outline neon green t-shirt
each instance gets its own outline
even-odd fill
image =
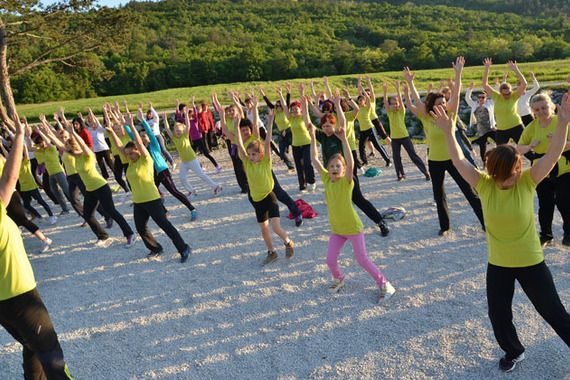
[[[516,93],[512,93],[508,100],[506,99],[498,92],[494,90],[491,97],[494,103],[494,110],[497,130],[507,130],[519,125],[523,125],[522,120],[517,111],[517,103],[520,96]]]
[[[397,111],[391,109],[387,111],[388,121],[389,119],[390,133],[390,137],[393,139],[397,139],[401,138],[410,137],[406,127],[405,120],[405,110],[402,108]]]
[[[196,159],[196,154],[191,145],[190,139],[188,134],[182,134],[180,137],[172,136],[172,141],[173,141],[178,152],[182,162],[189,162]]]
[[[110,138],[109,140],[111,144],[111,151],[114,156],[119,156],[122,164],[126,164],[129,163],[128,158],[123,154],[121,152],[115,144],[114,139]],[[126,132],[125,134],[121,136],[117,135],[118,136],[120,141],[121,141],[122,146],[125,146],[131,140],[128,134]]]
[[[49,175],[54,175],[65,171],[59,160],[59,155],[56,147],[52,145],[46,148],[42,148],[38,149],[34,152],[35,157],[39,164],[45,164],[45,168]]]
[[[283,111],[276,111],[275,114],[275,123],[277,126],[279,131],[282,132],[287,129],[290,128],[290,123],[287,117]]]
[[[351,112],[346,114],[345,113],[346,125],[346,134],[349,146],[351,150],[356,150],[357,148],[354,124],[355,124],[356,116],[355,114]]]
[[[310,135],[308,131],[302,116],[291,116],[289,120],[292,133],[292,146],[296,147],[299,146],[309,145],[311,141]]]
[[[371,120],[379,119],[376,111],[376,99],[372,99],[371,97]]]
[[[537,118],[529,124],[524,130],[520,138],[518,143],[522,145],[530,145],[533,140],[539,140],[541,143],[534,148],[534,152],[540,154],[544,154],[548,151],[549,143],[548,136],[553,134],[555,132],[558,120],[557,116],[553,116],[549,125],[545,128],[541,127]],[[563,155],[558,162],[558,178],[562,175],[570,172],[570,163]],[[567,136],[567,141],[570,141],[570,129]],[[539,161],[535,160],[532,165]]]
[[[359,111],[356,118],[359,121],[360,131],[365,131],[369,130],[373,128],[372,117],[372,106],[370,105],[368,106],[364,106],[360,107]]]
[[[65,151],[62,156],[62,161],[66,171],[68,177],[69,176],[73,175],[78,173],[77,172],[75,165],[77,164],[75,163],[76,159],[75,156],[70,153],[66,151]]]
[[[515,185],[508,189],[500,189],[489,175],[485,173],[480,173],[480,178],[476,186],[481,201],[486,229],[486,234],[488,245],[488,262],[494,265],[504,267],[526,267],[538,264],[543,261],[544,257],[536,229],[534,218],[534,197],[536,185],[530,175],[530,170],[526,169]]]
[[[143,203],[160,199],[160,195],[154,181],[154,173],[152,156],[149,154],[145,156],[141,155],[138,160],[134,162],[130,161],[126,174],[132,193],[132,197],[133,203]]]
[[[96,159],[94,154],[83,154],[76,157],[75,164],[76,169],[82,180],[85,185],[87,191],[94,191],[98,189],[107,184],[107,182],[96,169]]]
[[[19,228],[12,219],[8,217],[5,205],[0,200],[0,301],[6,300],[17,296],[32,290],[36,287],[36,283],[31,265],[27,257]]]
[[[447,141],[444,133],[441,129],[436,126],[434,119],[430,116],[425,115],[423,116],[418,116],[423,125],[426,136],[429,149],[428,160],[435,161],[444,161],[451,160],[448,149]],[[456,121],[456,117],[454,121]]]
[[[39,188],[38,187],[33,175],[30,161],[28,157],[25,157],[22,162],[20,169],[19,177],[20,191],[31,191]]]
[[[328,217],[332,232],[341,235],[354,235],[362,232],[363,225],[352,204],[352,193],[354,186],[354,181],[349,183],[345,176],[336,181],[332,182],[329,173],[325,168],[320,172],[325,190],[325,198],[328,210]]]
[[[242,158],[245,173],[248,181],[251,197],[254,201],[258,202],[264,199],[273,190],[274,182],[271,171],[272,169],[272,163],[270,158],[270,154],[265,154],[261,160],[257,163],[253,163],[246,157]]]

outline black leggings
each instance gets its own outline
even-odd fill
[[[15,191],[12,196],[8,205],[6,208],[7,214],[18,226],[22,226],[27,229],[30,233],[35,234],[39,230],[38,226],[27,218],[25,211],[22,205],[22,201],[19,193]]]
[[[515,280],[519,282],[523,290],[535,308],[545,321],[546,321],[570,348],[570,316],[565,309],[559,297],[549,269],[544,262],[529,267],[515,268],[507,268],[488,264],[486,281],[487,291],[488,311],[495,337],[501,348],[505,351],[507,360],[511,360],[526,351],[518,338],[512,319],[512,301],[514,292]]]
[[[134,217],[136,229],[147,248],[154,253],[158,253],[163,251],[163,247],[158,243],[148,228],[148,221],[151,217],[155,223],[164,231],[174,244],[179,253],[181,253],[188,247],[177,230],[170,222],[167,218],[165,210],[160,199],[147,202],[134,204]]]
[[[84,211],[84,218],[90,226],[99,239],[105,240],[108,236],[101,228],[94,216],[94,212],[98,205],[100,204],[105,211],[120,227],[125,237],[132,235],[133,231],[122,215],[115,208],[110,187],[106,184],[101,187],[93,191],[86,191],[84,199],[84,203],[83,207]]]
[[[169,169],[166,169],[157,174],[155,172],[155,184],[157,187],[161,184],[175,197],[182,203],[191,211],[195,209],[195,208],[191,203],[187,197],[179,190],[177,188],[171,176]]]
[[[545,177],[538,185],[536,189],[538,198],[539,209],[538,210],[538,217],[541,230],[540,234],[542,238],[553,239],[552,227],[555,205],[562,216],[564,236],[570,234],[570,173],[566,173],[557,178]]]
[[[249,189],[245,172],[243,168],[243,164],[238,155],[237,148],[236,144],[232,144],[230,140],[226,140],[226,143],[231,160],[233,165],[235,176],[242,193],[248,193]]]
[[[287,155],[288,147],[291,145],[292,137],[290,128],[284,131],[285,135],[280,132],[278,139],[278,143],[279,155],[285,163],[289,169],[294,169],[294,166]]]
[[[274,186],[273,191],[278,201],[286,205],[293,217],[296,217],[302,213],[297,206],[294,201],[289,195],[281,186],[275,174],[272,169],[272,175],[274,182]]]
[[[517,144],[524,129],[522,123],[512,128],[505,130],[496,130],[496,134],[495,139],[497,145],[504,144],[508,144],[511,138]]]
[[[496,131],[489,131],[475,140],[474,139],[473,143],[478,144],[480,149],[480,155],[485,167],[486,160],[485,158],[488,139],[489,138],[496,142]],[[515,141],[518,142],[518,140]]]
[[[104,150],[99,152],[95,152],[96,160],[100,169],[101,173],[101,175],[106,179],[110,178],[106,168],[106,165],[111,169],[114,171],[114,164],[113,159],[112,159],[110,150]]]
[[[481,225],[484,226],[483,216],[482,212],[481,201],[470,186],[459,173],[453,164],[451,160],[441,161],[435,161],[429,160],[428,163],[429,172],[431,176],[434,199],[436,203],[440,227],[441,230],[446,231],[450,229],[450,223],[446,195],[444,188],[445,171],[447,170],[459,187],[474,211]]]
[[[273,140],[272,140],[270,145],[273,152],[281,158],[281,160],[285,163],[289,170],[294,168],[293,164],[290,160],[286,154],[282,154],[282,152],[281,145],[277,146]],[[260,127],[259,129],[260,137],[264,140],[265,140],[267,133],[267,131],[265,127]]]
[[[123,164],[121,161],[120,156],[116,155],[115,157],[114,155],[114,162],[113,171],[115,179],[120,186],[122,187],[125,192],[129,192],[130,191],[128,186],[126,182],[125,182],[123,178],[123,174],[126,174],[126,171],[128,167],[127,163]]]
[[[378,150],[383,158],[387,164],[390,163],[390,160],[387,153],[385,149],[379,142],[372,128],[364,131],[360,131],[359,142],[359,151],[361,160],[364,165],[368,164],[365,148],[365,144],[368,139],[372,142],[373,146]]]
[[[32,290],[6,300],[0,301],[0,323],[12,337],[23,345],[23,366],[25,379],[53,379],[58,380],[71,379],[57,335],[47,310],[36,288]]]
[[[203,138],[200,139],[192,141],[195,145],[197,150],[202,153],[205,157],[209,159],[212,164],[217,168],[218,164],[215,159],[210,153],[210,151],[207,146]]]
[[[380,223],[383,219],[381,215],[374,205],[370,201],[364,197],[361,190],[358,177],[356,171],[356,167],[354,167],[353,173],[353,177],[354,185],[352,193],[352,202],[370,219],[376,224]]]
[[[314,184],[315,182],[314,170],[311,162],[310,151],[310,144],[299,146],[293,146],[293,154],[298,180],[300,190],[304,190],[307,184]]]
[[[20,191],[21,196],[23,200],[23,204],[24,208],[30,212],[30,213],[36,217],[41,218],[41,216],[37,210],[31,205],[31,200],[34,199],[42,206],[49,216],[53,216],[53,213],[49,206],[42,197],[38,189],[27,191]]]
[[[427,175],[428,173],[425,165],[423,161],[417,154],[414,148],[412,141],[409,136],[408,137],[400,138],[392,139],[391,145],[392,149],[395,170],[398,178],[404,177],[405,173],[401,158],[401,147],[403,146],[412,161],[421,172],[422,174]]]
[[[79,175],[80,174],[76,174],[68,175],[67,178],[69,186],[70,203],[74,209],[79,215],[83,217],[83,205],[79,197],[79,193],[83,196],[85,196],[86,189],[84,184]],[[103,216],[106,220],[111,219],[109,215],[100,204],[97,208],[97,212]]]

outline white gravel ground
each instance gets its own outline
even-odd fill
[[[446,182],[453,232],[448,238],[437,237],[438,223],[430,185],[404,155],[408,181],[397,184],[393,167],[374,179],[362,177],[363,191],[379,209],[395,206],[405,207],[409,213],[403,221],[389,223],[392,231],[388,238],[381,238],[372,222],[360,213],[366,229],[366,241],[370,256],[398,290],[387,304],[378,305],[375,284],[355,262],[348,244],[341,255],[341,264],[347,275],[346,288],[338,295],[330,295],[326,289],[331,280],[325,261],[329,230],[321,183],[316,194],[302,195],[320,215],[297,229],[291,220],[281,219],[296,244],[295,258],[287,260],[279,243],[279,261],[262,268],[265,249],[252,209],[245,195],[240,194],[225,150],[215,152],[225,170],[215,175],[209,162],[201,158],[209,173],[225,187],[221,195],[215,198],[199,179],[192,180],[200,193],[193,201],[199,212],[198,220],[190,223],[188,211],[169,194],[166,201],[173,222],[194,249],[188,263],[180,264],[174,247],[162,232],[155,233],[167,252],[160,261],[148,261],[142,241],[129,251],[123,248],[124,240],[117,225],[110,231],[116,242],[107,250],[93,247],[93,236],[76,215],[63,216],[55,226],[42,226],[55,245],[45,254],[32,254],[40,245],[25,232],[25,241],[40,290],[56,328],[72,373],[76,379],[394,379],[570,379],[570,349],[538,315],[519,287],[513,302],[515,324],[528,355],[510,376],[498,371],[498,360],[502,353],[493,336],[487,313],[485,289],[486,251],[485,237],[472,211],[449,175]],[[544,252],[563,303],[570,308],[570,261],[568,248],[561,245],[561,219],[557,211],[554,226],[557,244]],[[0,328],[0,379],[21,379],[21,346]],[[287,174],[283,163],[274,163],[279,180],[294,198],[299,198],[295,175]],[[117,204],[134,228],[130,202]],[[288,212],[281,205],[282,216]]]

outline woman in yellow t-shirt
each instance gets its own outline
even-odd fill
[[[487,296],[489,314],[495,337],[506,355],[499,360],[499,368],[506,372],[512,371],[518,362],[524,359],[524,348],[518,338],[513,322],[512,308],[515,280],[519,282],[522,288],[538,312],[570,348],[570,316],[566,311],[559,297],[550,272],[544,261],[544,256],[534,221],[534,192],[536,187],[550,172],[559,159],[567,142],[568,126],[570,119],[570,93],[566,93],[563,98],[558,114],[558,119],[548,150],[530,169],[523,171],[521,155],[513,146],[504,144],[498,146],[487,154],[487,173],[480,172],[465,160],[454,138],[454,126],[452,120],[446,113],[444,108],[439,107],[434,110],[437,125],[445,135],[450,156],[455,166],[463,178],[472,186],[476,188],[482,200],[488,245]]]
[[[99,173],[96,168],[96,159],[94,153],[77,133],[74,129],[72,124],[68,123],[62,110],[60,116],[68,132],[79,148],[77,151],[68,151],[75,156],[75,167],[83,182],[86,188],[83,207],[83,217],[99,240],[95,244],[99,247],[108,247],[112,242],[108,235],[101,227],[95,218],[94,213],[99,204],[109,216],[119,225],[126,240],[125,248],[130,248],[134,245],[136,238],[131,228],[121,213],[115,207],[112,196],[111,190],[107,182]]]
[[[186,262],[191,252],[189,245],[185,243],[177,230],[169,221],[154,179],[153,159],[143,143],[133,121],[132,115],[128,114],[126,119],[127,125],[129,125],[134,139],[123,146],[119,138],[112,128],[107,128],[107,132],[120,152],[127,157],[129,163],[126,175],[132,190],[132,199],[134,206],[133,214],[136,228],[145,245],[150,251],[147,258],[155,258],[161,255],[163,251],[162,245],[156,241],[153,235],[148,229],[148,221],[150,217],[164,231],[174,244],[181,256],[181,262]],[[139,120],[145,120],[141,109],[139,109]]]
[[[491,58],[485,58],[483,62],[484,63],[483,82],[483,88],[491,97],[494,103],[494,114],[496,122],[496,133],[495,140],[497,145],[508,143],[511,138],[516,143],[519,139],[524,129],[523,121],[517,111],[517,104],[519,99],[525,92],[527,86],[527,82],[524,76],[520,71],[515,61],[509,61],[508,65],[511,70],[515,72],[519,82],[516,92],[513,92],[510,84],[506,82],[501,83],[498,92],[488,84],[488,80],[490,68],[492,64]]]
[[[562,242],[565,246],[570,246],[570,133],[566,139],[565,151],[562,156],[547,177],[542,180],[536,187],[539,208],[538,215],[541,230],[540,235],[541,244],[545,246],[553,243],[552,222],[556,205],[562,217],[564,236]],[[549,95],[542,93],[533,96],[530,101],[530,106],[535,118],[525,129],[517,145],[517,150],[523,155],[533,150],[535,159],[532,164],[537,163],[536,158],[542,157],[548,150],[551,143],[551,139],[557,126],[558,118],[554,113],[555,107]]]
[[[388,85],[385,81],[383,85],[384,99],[384,104],[389,122],[391,143],[394,165],[398,181],[402,181],[406,179],[405,173],[401,158],[401,148],[403,146],[411,160],[425,177],[427,181],[430,180],[430,176],[422,159],[417,154],[408,133],[405,122],[405,115],[406,109],[403,103],[400,85],[400,81],[395,81],[396,96],[389,98],[387,93]]]
[[[358,79],[357,87],[360,95],[357,99],[359,104],[360,109],[357,118],[360,127],[359,148],[362,162],[365,166],[367,164],[366,145],[367,143],[372,152],[370,156],[374,156],[373,147],[376,148],[386,163],[386,167],[390,167],[392,163],[384,146],[380,144],[377,137],[374,133],[373,128],[375,129],[379,137],[389,143],[392,141],[386,132],[383,125],[379,119],[376,110],[376,95],[372,83],[371,78],[367,76],[367,82],[368,88],[363,89],[361,78]]]
[[[23,361],[24,377],[37,379],[42,378],[72,379],[64,359],[63,353],[56,333],[48,312],[37,289],[33,271],[26,254],[20,231],[14,222],[8,217],[6,208],[14,192],[22,159],[24,139],[24,129],[16,116],[15,121],[16,128],[12,143],[12,148],[5,161],[1,158],[0,171],[0,323],[23,347]]]
[[[279,208],[276,196],[273,191],[274,183],[272,172],[271,146],[274,115],[273,110],[269,111],[267,134],[263,143],[260,141],[258,120],[257,99],[253,96],[253,120],[243,119],[237,114],[233,124],[240,126],[245,123],[251,123],[252,131],[252,141],[245,147],[240,133],[237,131],[234,136],[236,140],[238,152],[243,164],[250,190],[249,199],[255,211],[257,221],[267,248],[267,255],[263,261],[263,266],[271,263],[279,258],[275,250],[269,226],[271,223],[271,228],[284,242],[287,259],[294,256],[294,244],[280,224]],[[222,117],[221,122],[224,133],[228,133],[225,117]]]
[[[369,258],[366,251],[363,229],[363,225],[352,205],[352,194],[354,186],[353,173],[353,158],[346,134],[346,120],[337,94],[337,125],[338,129],[335,133],[342,143],[343,153],[336,153],[329,158],[325,168],[319,160],[316,142],[315,129],[310,128],[311,140],[311,157],[313,165],[319,171],[324,185],[326,202],[328,210],[329,222],[332,232],[328,242],[327,264],[335,281],[329,289],[333,292],[338,292],[344,285],[344,276],[338,264],[338,258],[343,247],[347,240],[351,242],[356,259],[360,266],[367,271],[380,288],[379,302],[394,295],[395,290],[382,273]]]
[[[404,77],[407,83],[405,92],[408,109],[421,120],[426,136],[428,148],[428,169],[431,177],[434,199],[436,203],[440,228],[438,236],[447,236],[450,229],[450,223],[446,195],[444,187],[445,173],[449,173],[457,184],[472,208],[484,229],[483,217],[480,200],[471,187],[461,176],[454,165],[447,150],[445,136],[435,124],[434,118],[430,114],[436,106],[443,106],[452,117],[455,123],[459,107],[461,86],[461,75],[465,61],[463,57],[458,57],[453,65],[455,73],[455,85],[452,90],[449,104],[442,92],[435,93],[431,92],[426,96],[425,103],[421,100],[413,81],[415,76],[408,67],[404,68]],[[414,106],[410,97],[410,90],[416,103]]]

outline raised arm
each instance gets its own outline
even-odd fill
[[[343,126],[334,134],[341,140],[343,148],[343,153],[346,163],[345,176],[350,184],[353,180],[353,171],[354,163],[353,158],[346,134],[346,130],[344,126]]]
[[[301,106],[303,118],[306,125],[308,129],[311,124],[312,126],[312,121],[311,121],[308,109],[308,105],[310,100],[308,96],[303,96],[301,99]]]
[[[410,94],[410,90],[407,83],[404,83],[404,94],[407,106],[410,111],[416,116],[418,116],[419,111],[415,105],[413,103]]]
[[[280,101],[283,106],[283,111],[285,115],[289,120],[290,116],[289,108],[285,101],[282,90],[279,86],[279,88],[277,88],[277,93],[279,97]]]
[[[459,56],[453,64],[453,68],[455,73],[455,79],[453,84],[451,87],[451,93],[449,105],[448,110],[455,114],[459,113],[458,112],[460,100],[461,84],[462,86],[461,78],[463,69],[465,62],[464,56]]]
[[[314,168],[320,173],[324,170],[323,164],[320,161],[318,157],[317,144],[316,138],[315,134],[316,132],[314,127],[310,127],[312,128],[309,128],[309,133],[311,138],[310,151],[311,161]]]
[[[355,119],[357,115],[360,109],[360,108],[358,105],[351,96],[349,91],[346,87],[344,90],[343,88],[343,94],[347,100],[347,101],[351,108],[353,115],[353,116]]]
[[[256,139],[260,137],[259,130],[259,116],[258,105],[258,101],[257,97],[253,96],[251,97],[252,105],[252,114],[253,112],[252,119],[252,125],[253,123],[252,129],[252,133],[253,135]],[[239,128],[239,124],[237,127]]]
[[[236,138],[236,144],[240,158],[244,159],[247,158],[247,153],[245,149],[243,144],[243,140],[241,134],[238,129],[238,132],[235,134]],[[241,123],[241,118],[239,114],[235,114],[237,115],[234,115],[234,123],[239,126],[240,121]],[[270,154],[270,150],[269,153],[267,154]]]
[[[61,149],[65,149],[65,144],[54,134],[49,125],[44,115],[40,114],[39,118],[41,123],[38,129],[42,131],[44,135],[50,139],[50,140],[57,148]]]
[[[12,144],[12,148],[7,156],[0,179],[0,199],[5,208],[9,203],[15,188],[19,175],[22,160],[24,140],[24,128],[17,115],[15,115],[14,125],[15,129]]]
[[[387,82],[383,82],[382,89],[383,87],[383,102],[385,110],[389,112],[390,108],[388,97],[388,84]]]
[[[275,106],[269,99],[266,95],[263,89],[261,88],[259,88],[259,92],[262,97],[266,103],[266,104],[269,109],[273,109]]]
[[[267,123],[267,131],[264,143],[264,151],[271,159],[271,145],[273,133],[274,114],[274,110],[273,109],[269,109]],[[257,112],[257,104],[255,103],[254,105],[256,109],[256,114]],[[255,127],[253,128],[257,129],[257,133],[259,133],[259,129]],[[256,101],[257,103],[257,98]]]
[[[144,156],[148,156],[149,152],[148,151],[143,143],[139,133],[135,125],[132,114],[128,113],[127,116],[127,123],[131,128],[131,132],[133,136],[133,140],[139,152]],[[147,123],[144,119],[142,111],[142,107],[140,108],[139,108],[141,120],[142,123]]]
[[[370,91],[370,98],[373,100],[377,99],[376,98],[376,96],[370,75],[366,77],[368,88]]]
[[[570,92],[567,92],[563,97],[561,103],[557,108],[558,122],[555,130],[550,141],[548,150],[543,157],[538,160],[532,167],[530,170],[530,174],[533,180],[536,184],[540,183],[550,172],[559,159],[565,148],[567,142],[568,126],[570,122]]]
[[[471,82],[470,86],[469,87],[466,91],[465,96],[464,98],[469,107],[473,107],[477,104],[476,103],[472,98],[472,94],[474,86],[474,82]]]
[[[490,58],[485,58],[483,61],[484,67],[482,79],[483,88],[486,93],[490,95],[496,92],[489,84],[488,80],[489,78],[489,74],[492,63],[492,59]]]
[[[165,111],[163,114],[163,119],[165,130],[166,131],[168,136],[172,139],[173,135],[172,130],[171,130],[169,125],[167,113]]]
[[[329,99],[333,97],[333,93],[332,93],[328,80],[328,78],[326,77],[323,78],[324,85],[326,92],[327,95]]]
[[[540,89],[540,84],[535,76],[534,72],[530,72],[530,77],[532,81],[532,87],[526,92],[530,98],[532,96]]]
[[[400,108],[404,110],[405,112],[405,107],[403,101],[401,91],[401,84],[399,80],[396,80],[395,82],[396,94],[397,101],[399,104]]]
[[[517,65],[516,61],[508,61],[508,65],[511,70],[515,73],[517,77],[519,82],[519,86],[517,88],[517,95],[522,96],[525,92],[528,84],[525,77],[519,69]]]
[[[336,90],[332,99],[334,102],[336,111],[337,119],[337,124],[335,130],[337,131],[341,129],[346,129],[346,118],[341,105],[341,98],[340,94],[338,90]]]
[[[403,74],[405,80],[410,94],[415,102],[415,113],[410,106],[413,103],[409,102],[407,106],[411,108],[409,109],[416,114],[423,113],[425,112],[425,105],[421,99],[414,83],[415,73],[412,72],[409,67],[404,67]]]
[[[442,106],[436,106],[431,113],[435,120],[437,125],[444,133],[446,137],[448,148],[453,164],[457,169],[461,175],[472,187],[476,186],[480,178],[480,174],[474,166],[467,161],[458,145],[455,135],[455,131],[456,127],[453,122],[453,117],[450,117]]]

